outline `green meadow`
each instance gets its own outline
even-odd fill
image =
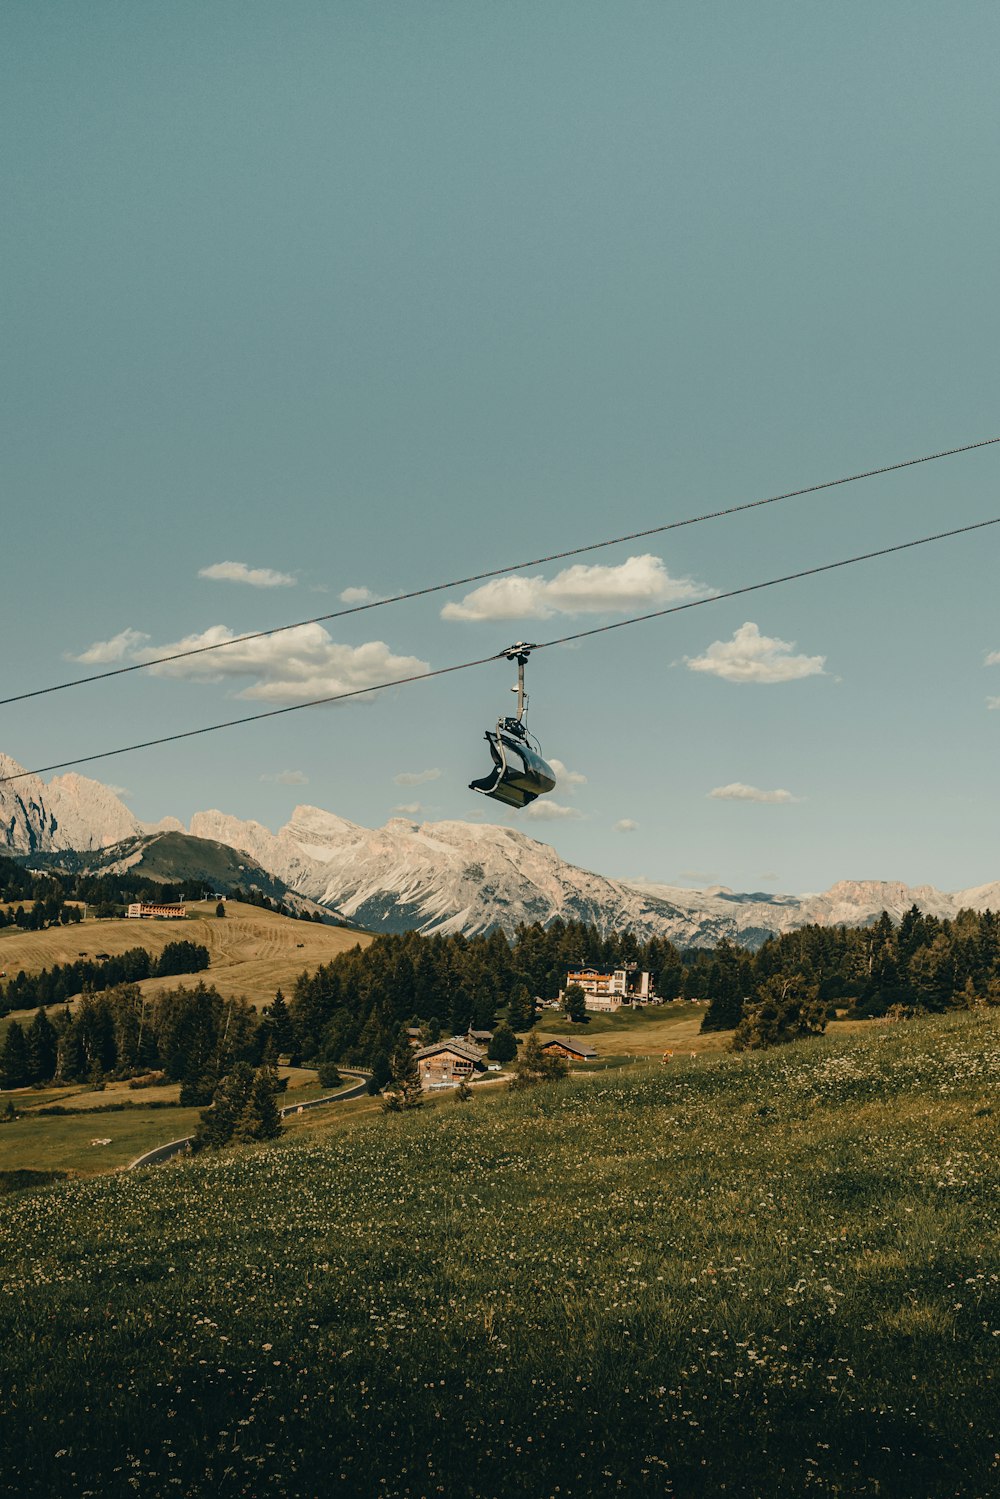
[[[11,1194],[0,1223],[4,1373],[0,1389],[2,1492],[13,1495],[446,1496],[850,1496],[983,1499],[1000,1491],[995,1373],[1000,1352],[1000,1153],[997,1149],[1000,1017],[990,1011],[878,1026],[764,1053],[698,1056],[675,1068],[648,1063],[586,1074],[518,1095],[497,1087],[408,1114],[385,1117],[367,1107],[302,1130],[274,1145]]]

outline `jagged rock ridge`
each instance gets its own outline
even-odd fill
[[[376,931],[420,930],[426,933],[485,932],[498,926],[511,933],[520,922],[574,920],[591,923],[603,930],[631,930],[642,939],[661,934],[682,946],[712,945],[725,936],[754,947],[769,935],[808,924],[862,924],[876,920],[883,908],[897,919],[912,905],[943,918],[963,908],[1000,909],[1000,881],[946,895],[930,886],[909,887],[899,882],[841,881],[825,893],[805,896],[738,893],[720,886],[701,891],[610,879],[564,862],[552,848],[511,828],[451,821],[419,824],[398,817],[373,831],[317,807],[299,806],[280,832],[214,810],[194,815],[188,835],[243,852],[288,889],[350,921]],[[166,818],[154,828],[142,825],[109,787],[83,777],[68,774],[47,785],[35,776],[0,784],[0,852],[24,854],[65,850],[92,851],[182,827],[175,818]],[[19,774],[21,766],[0,754],[0,777]]]

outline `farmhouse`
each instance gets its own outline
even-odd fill
[[[541,1048],[543,1052],[561,1056],[569,1060],[580,1061],[587,1061],[595,1059],[598,1055],[596,1049],[584,1042],[580,1042],[571,1037],[557,1036],[542,1043]]]
[[[142,902],[136,902],[129,905],[127,909],[127,917],[131,919],[185,919],[187,914],[185,905],[179,903],[163,904],[153,904]]]
[[[484,1053],[480,1048],[463,1039],[452,1039],[438,1042],[417,1051],[416,1056],[422,1084],[424,1088],[453,1086],[472,1075],[485,1070]]]
[[[585,966],[578,971],[567,973],[566,986],[577,985],[584,990],[586,1008],[597,1011],[616,1011],[625,1004],[648,1003],[655,999],[651,973],[639,970],[636,964],[630,964],[606,973],[590,966]],[[564,999],[565,989],[560,994],[560,1001]]]

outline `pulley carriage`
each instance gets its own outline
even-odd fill
[[[489,744],[493,767],[487,775],[469,783],[471,789],[516,808],[522,808],[555,788],[556,778],[552,768],[543,758],[537,741],[530,738],[526,727],[527,699],[524,689],[524,668],[533,646],[520,642],[501,653],[508,659],[518,663],[518,682],[512,690],[518,694],[518,711],[515,717],[500,717],[494,730],[487,730],[484,736]]]

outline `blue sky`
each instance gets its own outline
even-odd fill
[[[345,589],[382,596],[998,433],[999,12],[993,4],[635,3],[224,4],[32,4],[8,5],[3,23],[3,696],[81,672],[73,656],[122,660],[181,641],[263,628],[334,610]],[[1000,629],[995,583],[999,529],[539,654],[529,668],[532,728],[571,775],[522,827],[576,862],[613,875],[753,889],[819,890],[839,878],[895,878],[956,888],[1000,877],[997,774]],[[471,590],[373,611],[230,658],[224,673],[136,674],[5,709],[0,748],[33,767],[396,674],[399,662],[437,667],[654,608],[692,588],[724,589],[998,514],[998,449],[988,450],[577,560],[610,571],[559,578],[565,564],[532,571],[529,588],[467,600]],[[277,827],[302,800],[374,826],[401,807],[417,818],[494,816],[465,784],[486,769],[482,731],[506,704],[510,668],[500,665],[102,763],[87,772],[123,788],[142,819],[217,807]]]

